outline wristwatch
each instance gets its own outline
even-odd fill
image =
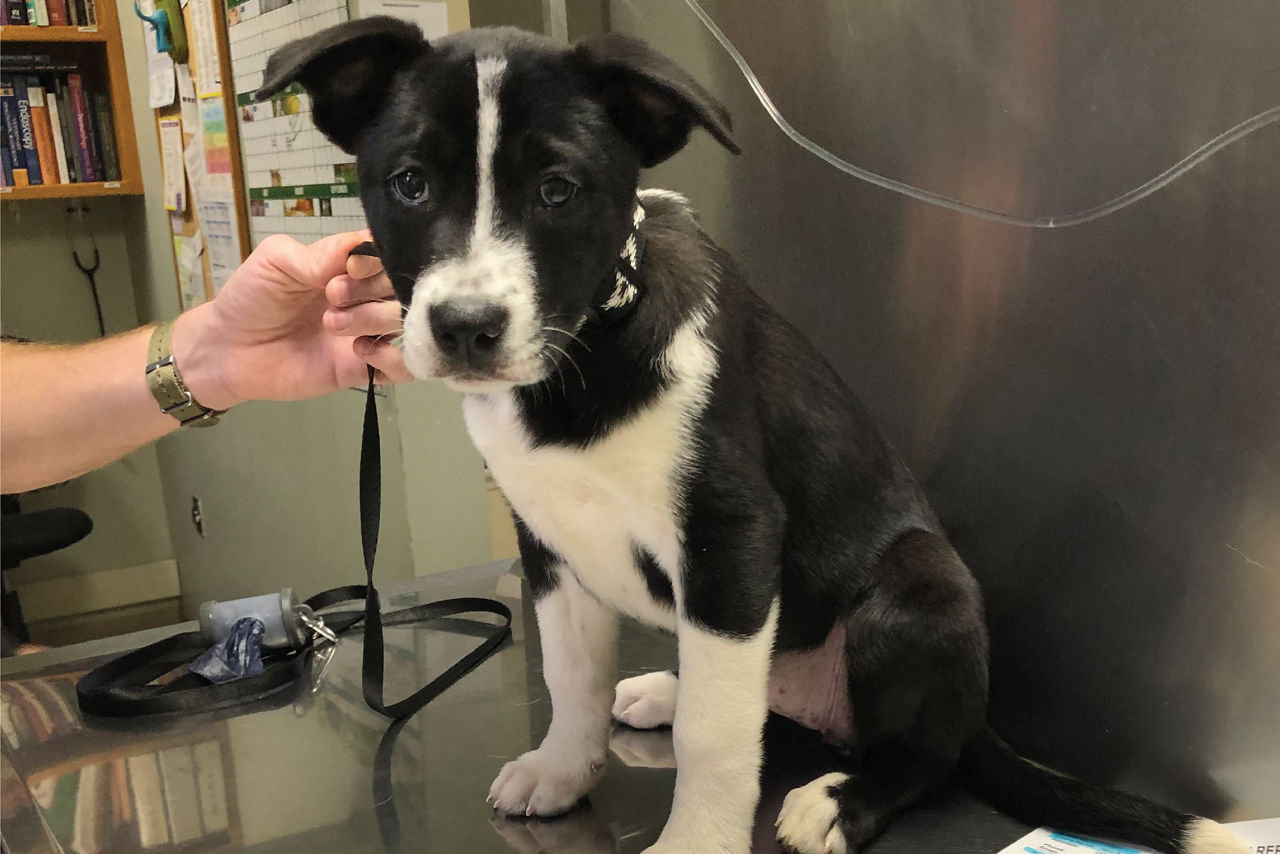
[[[184,427],[203,427],[215,425],[223,411],[214,410],[204,406],[197,401],[186,387],[172,352],[173,320],[157,326],[150,339],[146,369],[146,378],[149,389],[163,412],[173,417]]]

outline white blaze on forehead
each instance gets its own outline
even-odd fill
[[[496,204],[493,173],[493,161],[497,146],[499,127],[499,112],[498,97],[503,73],[506,67],[506,58],[491,56],[477,59],[477,84],[479,98],[477,136],[477,201],[475,221],[471,243],[472,251],[493,237]]]

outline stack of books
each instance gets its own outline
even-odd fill
[[[69,26],[96,28],[98,24],[96,8],[94,0],[0,0],[4,5],[4,25]]]
[[[75,64],[53,63],[49,55],[25,54],[0,55],[0,108],[3,120],[0,161],[4,186],[18,186],[119,181],[122,176],[109,95],[87,83]]]

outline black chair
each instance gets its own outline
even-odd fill
[[[93,529],[92,519],[82,510],[67,507],[53,508],[31,512],[22,512],[17,495],[5,495],[0,506],[0,569],[5,573],[0,608],[0,655],[11,656],[20,644],[29,642],[30,638],[17,594],[8,589],[7,572],[29,558],[49,553],[73,544],[88,535]]]

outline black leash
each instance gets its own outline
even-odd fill
[[[496,600],[474,597],[453,598],[388,612],[388,623],[397,625],[473,613],[491,613],[501,618],[501,624],[483,624],[487,630],[481,643],[446,670],[410,696],[389,705],[384,700],[384,623],[373,575],[380,520],[380,438],[376,408],[374,369],[370,367],[362,440],[359,479],[362,547],[367,583],[330,589],[307,599],[305,604],[318,613],[341,603],[364,600],[364,610],[323,614],[326,625],[338,634],[365,622],[362,670],[363,694],[369,707],[394,721],[408,718],[492,654],[510,634],[511,609]],[[216,685],[184,668],[210,646],[200,631],[179,633],[109,661],[86,674],[76,683],[80,709],[87,714],[111,717],[205,712],[259,700],[293,685],[305,674],[308,655],[318,644],[263,655],[263,673]],[[181,668],[181,675],[160,685],[155,681]]]

